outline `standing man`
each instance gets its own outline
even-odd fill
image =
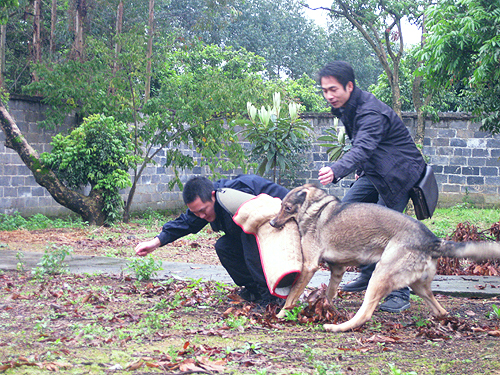
[[[424,172],[426,164],[403,122],[391,108],[377,99],[370,93],[361,90],[356,86],[353,68],[347,62],[335,61],[326,65],[319,73],[320,84],[325,98],[331,106],[332,113],[341,120],[351,141],[352,147],[343,157],[334,163],[319,170],[319,181],[324,185],[337,182],[352,172],[356,172],[356,180],[341,202],[363,202],[376,203],[403,212],[409,200],[409,191],[419,180]],[[392,312],[400,312],[410,307],[408,287],[391,293],[380,306],[380,310]],[[365,290],[376,264],[361,266],[361,273],[359,277],[341,288],[348,292]]]
[[[164,224],[161,233],[152,240],[139,243],[135,249],[137,255],[144,256],[162,246],[172,242],[186,235],[198,232],[209,223],[214,231],[222,231],[226,233],[216,241],[215,249],[221,263],[236,284],[243,287],[239,296],[248,301],[258,303],[262,306],[280,300],[270,294],[262,267],[258,246],[254,235],[245,233],[232,219],[232,214],[226,211],[217,199],[216,190],[223,188],[229,188],[253,195],[266,194],[283,199],[288,192],[287,189],[263,178],[255,175],[239,175],[234,180],[222,179],[214,183],[204,177],[193,177],[186,182],[183,191],[183,199],[188,208],[187,212],[181,215],[176,219]]]

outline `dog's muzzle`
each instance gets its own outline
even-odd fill
[[[279,226],[276,224],[276,220],[275,218],[271,220],[270,220],[269,224],[273,227],[278,229],[282,229],[283,227],[284,226]]]

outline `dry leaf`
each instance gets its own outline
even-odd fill
[[[140,361],[139,361],[128,364],[125,368],[127,370],[136,370],[143,366],[144,362]]]

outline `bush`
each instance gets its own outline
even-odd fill
[[[130,263],[127,268],[133,271],[138,281],[148,280],[157,275],[157,271],[163,270],[161,261],[156,261],[151,254],[143,258],[129,258]]]

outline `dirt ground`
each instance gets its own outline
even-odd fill
[[[72,248],[74,255],[104,256],[131,257],[135,256],[134,248],[139,242],[151,239],[162,229],[160,227],[156,233],[134,224],[120,225],[109,228],[103,227],[79,229],[63,228],[29,231],[25,230],[5,231],[0,231],[0,246],[16,251],[44,252],[48,244],[54,244],[58,246],[68,246]],[[155,258],[172,262],[187,262],[201,264],[220,264],[214,249],[214,245],[219,235],[205,228],[199,235],[187,236],[172,243],[162,247],[154,253]]]
[[[353,315],[362,303],[363,293],[341,293],[334,306],[327,305],[321,290],[312,292],[301,309],[297,309],[288,320],[278,320],[275,315],[277,306],[271,306],[265,311],[238,298],[236,288],[211,283],[203,284],[172,280],[141,282],[125,277],[62,275],[35,280],[28,271],[0,273],[0,372],[7,374],[44,374],[51,370],[67,374],[105,374],[116,373],[161,374],[217,373],[232,374],[500,374],[500,317],[495,317],[493,305],[500,306],[499,297],[488,300],[437,296],[438,301],[449,311],[449,318],[438,320],[431,318],[427,306],[419,299],[413,299],[411,308],[399,315],[376,311],[371,321],[355,331],[341,334],[328,334],[322,328],[323,322],[340,323]],[[0,232],[0,249],[44,252],[48,243],[70,246],[75,254],[100,255],[131,257],[136,243],[156,235],[141,227],[132,225],[106,228]],[[219,264],[212,246],[217,238],[216,234],[206,232],[195,238],[185,238],[155,252],[157,259],[208,264]]]

